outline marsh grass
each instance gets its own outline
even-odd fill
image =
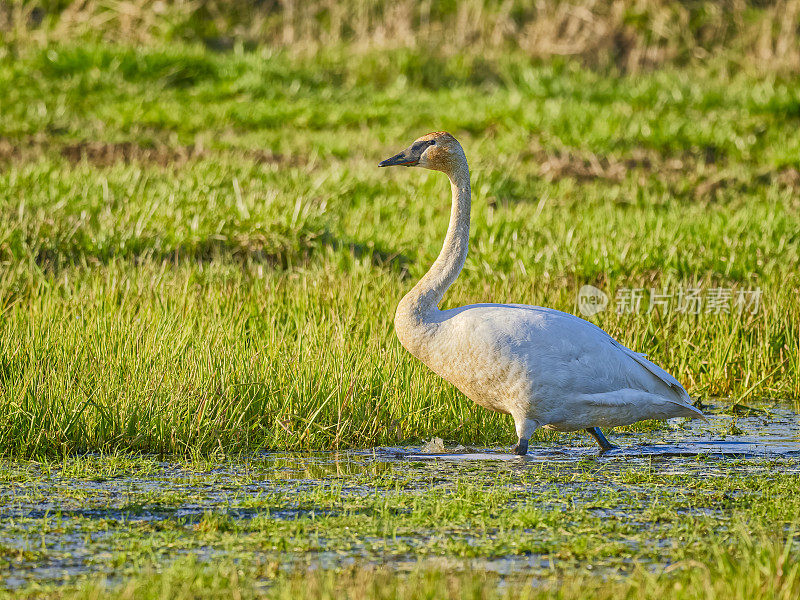
[[[799,497],[793,458],[772,461],[663,458],[530,464],[520,468],[482,464],[387,464],[369,459],[260,454],[265,449],[304,451],[416,443],[434,436],[473,447],[512,443],[510,418],[479,409],[403,352],[391,328],[395,304],[435,258],[448,220],[448,187],[436,173],[378,170],[376,163],[428,130],[451,129],[470,157],[474,198],[471,256],[444,306],[485,301],[532,303],[577,313],[577,290],[589,283],[610,294],[611,306],[591,320],[675,374],[698,401],[723,404],[719,436],[742,434],[734,417],[758,399],[800,408],[800,201],[800,92],[792,75],[798,70],[797,2],[539,2],[534,10],[515,2],[280,2],[32,2],[0,2],[0,501],[0,598],[408,598],[797,598]],[[614,300],[633,288],[672,293],[687,289],[763,292],[758,310],[690,313],[656,309],[617,313]],[[665,424],[645,421],[625,429],[644,438]],[[482,560],[524,568],[496,576]],[[538,442],[564,440],[560,434],[537,432]]]
[[[257,456],[246,461],[162,462],[149,457],[110,455],[34,463],[7,463],[0,480],[7,487],[0,524],[0,578],[15,578],[0,597],[295,597],[391,598],[396,597],[585,597],[790,598],[797,592],[797,522],[800,509],[794,459],[771,460],[669,457],[507,464],[495,462],[377,461],[366,455],[309,455]],[[424,589],[429,596],[409,592]]]
[[[510,443],[509,420],[477,409],[403,353],[391,333],[394,304],[435,257],[447,217],[447,185],[433,174],[377,171],[373,163],[427,129],[451,128],[463,141],[471,159],[474,186],[473,243],[466,270],[444,302],[519,301],[576,312],[576,291],[587,282],[614,294],[625,288],[762,290],[759,312],[687,315],[671,311],[626,315],[610,310],[594,319],[616,337],[672,370],[696,397],[718,396],[744,401],[768,397],[795,401],[800,397],[797,263],[798,176],[797,91],[790,81],[698,68],[614,79],[567,62],[533,66],[524,54],[511,52],[483,66],[467,56],[437,56],[413,47],[354,55],[336,47],[309,57],[268,50],[218,54],[190,45],[139,47],[47,42],[47,46],[17,45],[0,63],[4,111],[0,112],[0,299],[0,446],[6,454],[28,456],[119,449],[180,453],[223,453],[265,448],[305,449],[393,444],[437,436],[471,445]]]
[[[797,88],[787,81],[699,69],[610,78],[570,63],[537,66],[514,53],[492,63],[500,77],[484,79],[456,58],[442,58],[428,77],[410,61],[389,68],[390,53],[346,55],[335,49],[310,58],[271,51],[218,54],[193,46],[126,47],[86,43],[23,47],[0,61],[0,190],[0,449],[6,455],[39,457],[103,450],[215,455],[269,448],[312,449],[390,445],[437,437],[472,446],[511,443],[509,418],[480,410],[403,353],[392,332],[395,303],[437,256],[448,213],[447,183],[432,173],[375,169],[376,162],[428,129],[450,129],[461,139],[471,160],[474,192],[472,247],[464,272],[443,304],[515,300],[577,312],[576,293],[584,283],[599,286],[613,298],[632,288],[672,292],[690,288],[763,292],[758,311],[680,313],[670,309],[617,314],[614,304],[592,320],[677,375],[695,397],[722,397],[745,402],[769,397],[796,403],[800,396],[798,236]],[[392,56],[420,56],[419,51],[402,49]]]
[[[172,567],[166,572],[134,580],[111,591],[100,582],[76,593],[57,594],[53,597],[76,598],[116,597],[123,598],[161,598],[167,595],[180,599],[205,598],[211,594],[244,598],[302,598],[366,600],[398,600],[410,598],[438,598],[502,600],[556,598],[560,600],[587,598],[610,600],[633,598],[715,599],[748,600],[755,598],[774,600],[790,600],[800,594],[798,566],[791,548],[768,537],[763,538],[742,532],[740,549],[734,556],[720,548],[713,549],[706,566],[692,561],[675,563],[668,574],[652,574],[641,568],[624,581],[603,581],[590,576],[569,577],[554,584],[517,574],[502,578],[495,574],[466,571],[449,573],[439,569],[420,567],[407,574],[380,568],[349,567],[341,571],[319,570],[288,575],[276,574],[276,565],[268,564],[255,571],[243,571],[233,563],[210,567],[187,560]],[[256,578],[270,577],[270,585],[262,586]]]
[[[669,575],[654,575],[642,569],[624,581],[603,582],[593,577],[570,577],[556,585],[520,575],[502,578],[494,574],[470,572],[447,573],[439,569],[421,567],[407,574],[379,568],[352,566],[339,571],[319,570],[288,575],[279,574],[277,565],[269,563],[257,569],[244,569],[230,562],[213,566],[199,565],[191,560],[183,560],[161,573],[148,574],[119,586],[108,586],[102,581],[93,582],[80,591],[54,591],[45,596],[73,600],[103,598],[163,598],[167,596],[180,600],[215,597],[295,599],[299,598],[365,600],[404,600],[410,598],[445,598],[479,600],[546,599],[573,600],[587,598],[606,600],[649,598],[749,600],[756,597],[771,600],[791,600],[799,595],[797,563],[789,563],[794,554],[768,538],[755,540],[749,536],[744,540],[742,558],[719,551],[712,554],[709,566],[677,562]],[[42,592],[22,593],[18,598],[43,598]]]

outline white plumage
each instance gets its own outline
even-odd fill
[[[674,417],[704,417],[691,403],[687,392],[674,377],[644,357],[620,344],[600,328],[580,318],[554,309],[514,304],[478,304],[440,311],[438,304],[463,267],[468,248],[471,194],[467,161],[460,144],[451,135],[441,131],[418,138],[407,150],[383,162],[379,166],[404,165],[440,170],[450,177],[452,192],[451,219],[441,253],[429,271],[399,303],[394,324],[400,342],[411,353],[481,406],[513,416],[519,441],[514,451],[526,454],[529,438],[539,426],[562,431],[587,430],[605,450],[612,448],[598,428],[626,425],[644,419],[664,419]]]

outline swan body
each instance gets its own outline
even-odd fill
[[[512,415],[519,441],[513,450],[525,455],[531,435],[539,426],[566,432],[585,428],[605,450],[615,447],[606,440],[599,428],[625,425],[644,419],[665,419],[675,417],[704,417],[691,403],[687,392],[672,375],[617,341],[594,324],[559,310],[519,304],[477,304],[441,311],[438,306],[444,294],[460,273],[468,251],[471,193],[467,160],[459,143],[449,133],[439,132],[420,137],[409,148],[379,165],[417,166],[442,171],[450,178],[453,197],[450,222],[441,253],[427,273],[399,303],[395,317],[395,330],[403,347],[481,407]]]

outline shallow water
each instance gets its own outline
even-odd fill
[[[530,569],[551,569],[554,561],[552,552],[503,550],[490,545],[502,527],[491,526],[478,532],[448,526],[388,535],[354,531],[346,545],[340,539],[347,527],[333,535],[324,528],[337,524],[336,519],[362,511],[359,498],[418,496],[439,490],[445,502],[457,482],[510,491],[512,502],[522,507],[541,506],[545,513],[579,505],[598,519],[615,519],[656,529],[647,512],[670,499],[679,498],[670,509],[679,514],[711,519],[717,528],[727,528],[728,504],[748,489],[735,490],[706,507],[689,501],[695,479],[800,473],[800,416],[784,408],[762,406],[754,410],[738,410],[744,414],[711,413],[708,421],[675,422],[666,428],[644,433],[611,434],[610,438],[621,447],[603,454],[586,434],[562,435],[557,443],[533,443],[526,457],[517,457],[504,448],[471,448],[435,454],[422,453],[421,447],[386,447],[363,451],[305,454],[270,453],[241,460],[201,465],[143,459],[105,464],[102,457],[82,457],[55,467],[33,463],[5,463],[0,484],[0,587],[17,588],[31,583],[62,584],[100,573],[118,577],[151,563],[166,564],[187,553],[206,561],[228,556],[266,556],[286,567],[310,562],[327,568],[365,561],[410,568],[423,556],[454,569],[484,569],[502,573]],[[653,531],[650,541],[620,535],[614,542],[621,549],[609,564],[618,571],[645,545],[656,567],[669,559],[658,557],[659,545],[674,546],[673,534]],[[305,525],[279,538],[264,523],[322,523],[312,536]],[[347,502],[338,506],[327,501],[314,505],[315,493],[330,493],[331,488]],[[478,548],[471,558],[463,548],[448,556],[448,538]],[[641,478],[642,474],[673,478],[656,484]],[[209,515],[224,519],[218,532]],[[401,501],[393,514],[410,512]],[[230,539],[224,536],[229,528],[242,530]],[[106,466],[94,472],[91,467],[95,461]],[[376,509],[363,508],[366,519]],[[251,521],[260,525],[252,530],[246,524]]]
[[[532,443],[526,456],[519,457],[504,450],[470,449],[463,451],[436,453],[422,452],[420,448],[385,448],[380,451],[391,459],[428,460],[432,459],[461,460],[543,461],[562,460],[566,462],[592,457],[609,461],[622,458],[680,456],[688,457],[707,456],[738,458],[759,458],[800,457],[800,415],[785,408],[766,405],[758,408],[744,407],[735,411],[744,414],[710,413],[708,421],[696,420],[681,422],[680,426],[644,433],[628,433],[611,437],[620,447],[607,452],[601,452],[597,446],[585,441],[580,447],[571,444],[538,446]],[[569,437],[570,442],[581,441],[573,436]]]

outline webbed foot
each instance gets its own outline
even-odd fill
[[[598,427],[585,428],[585,431],[594,437],[594,438],[600,446],[603,452],[618,448],[620,447],[609,442],[602,432]]]

